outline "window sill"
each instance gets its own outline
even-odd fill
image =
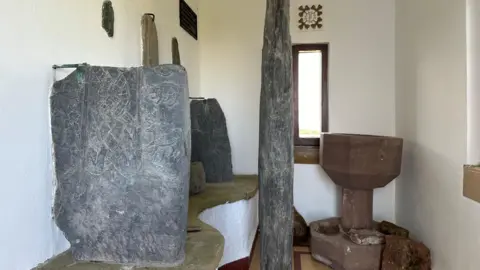
[[[464,166],[463,187],[463,193],[464,197],[468,198],[479,203],[480,203],[480,167],[476,166],[472,166],[466,165]]]
[[[294,152],[295,164],[319,164],[319,147],[317,146],[295,146],[294,148]]]

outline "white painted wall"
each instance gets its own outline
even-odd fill
[[[199,68],[197,43],[181,30],[178,25],[178,3],[174,0],[157,1],[153,0],[113,0],[116,19],[115,38],[109,39],[101,28],[101,0],[66,1],[60,0],[25,0],[23,1],[3,1],[0,11],[0,38],[1,42],[0,59],[0,165],[3,186],[0,190],[0,209],[2,216],[0,227],[0,269],[17,270],[26,270],[67,248],[68,244],[51,219],[50,209],[52,202],[52,178],[48,110],[49,89],[52,83],[53,74],[51,68],[53,64],[87,62],[91,64],[119,66],[137,66],[141,64],[140,37],[140,18],[143,13],[152,12],[156,14],[160,40],[160,55],[162,64],[171,61],[170,45],[172,36],[178,36],[183,60],[189,73],[190,87],[193,94],[199,91]],[[197,0],[193,0],[192,6],[197,7]]]
[[[330,0],[312,1],[292,0],[292,16],[296,15],[298,5],[302,3],[323,3],[325,10],[325,31],[303,33],[298,32],[294,26],[295,18],[292,17],[292,39],[294,43],[309,43],[330,42],[330,127],[332,132],[347,132],[394,135],[394,104],[394,0],[346,0],[342,1]],[[259,106],[261,74],[261,54],[263,39],[263,30],[266,2],[257,0],[206,0],[200,2],[199,12],[201,91],[202,96],[217,98],[225,111],[232,146],[234,169],[236,173],[248,174],[257,172]],[[337,215],[338,193],[336,188],[318,165],[295,165],[294,199],[296,207],[308,222]],[[383,189],[375,192],[375,218],[380,219],[395,220],[395,183]]]
[[[466,4],[465,0],[450,1],[446,0],[397,0],[396,59],[396,134],[406,139],[403,173],[397,181],[397,221],[411,230],[413,236],[423,241],[431,248],[435,270],[449,270],[453,269],[474,270],[479,268],[480,235],[477,230],[480,225],[480,205],[462,196],[462,167],[467,158],[467,83]],[[474,62],[478,60],[478,40],[470,47]],[[478,75],[478,70],[469,70],[469,76]],[[477,33],[479,21],[477,17],[474,22]],[[476,84],[477,80],[469,80],[469,85]],[[477,6],[474,15],[480,16]]]
[[[480,164],[480,76],[478,76],[480,72],[480,1],[476,0],[467,0],[467,81],[467,112],[468,126],[467,130],[468,160],[468,164]]]
[[[218,230],[223,235],[225,242],[222,259],[220,262],[219,267],[223,266],[241,259],[249,257],[258,227],[259,218],[258,213],[258,205],[259,193],[251,199],[239,201],[234,203],[229,203],[208,209],[201,213],[199,217],[202,221]]]

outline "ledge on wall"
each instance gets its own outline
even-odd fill
[[[229,183],[207,184],[205,192],[195,196],[190,197],[189,203],[188,226],[201,228],[201,232],[191,233],[187,234],[186,255],[185,260],[182,266],[166,268],[138,268],[138,269],[161,270],[212,270],[217,268],[223,256],[224,244],[225,240],[219,231],[200,220],[198,215],[206,210],[227,203],[231,203],[244,200],[248,200],[252,198],[257,194],[258,188],[258,176],[235,176],[235,180]],[[33,270],[78,270],[82,269],[95,270],[116,270],[125,269],[120,265],[110,265],[99,263],[77,263],[74,261],[70,249]]]
[[[294,149],[295,164],[319,164],[319,147],[317,146],[295,146]]]
[[[468,198],[477,202],[480,203],[480,166],[466,165],[465,164],[464,169],[463,186],[464,184],[463,191],[464,197]]]

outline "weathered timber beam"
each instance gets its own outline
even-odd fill
[[[262,79],[260,109],[259,162],[260,210],[261,256],[261,270],[292,270],[292,264],[293,234],[292,236],[293,224],[292,212],[293,208],[293,169],[294,165],[293,132],[292,71],[292,51],[289,21],[290,0],[267,0],[262,63]]]

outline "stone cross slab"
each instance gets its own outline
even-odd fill
[[[70,243],[74,259],[83,262],[98,262],[146,267],[167,267],[179,265],[184,261],[187,227],[191,141],[190,109],[186,70],[176,65],[161,65],[150,68],[121,68],[90,66],[80,67],[65,79],[54,83],[51,98],[51,122],[56,178],[57,182],[54,207],[55,221]]]

